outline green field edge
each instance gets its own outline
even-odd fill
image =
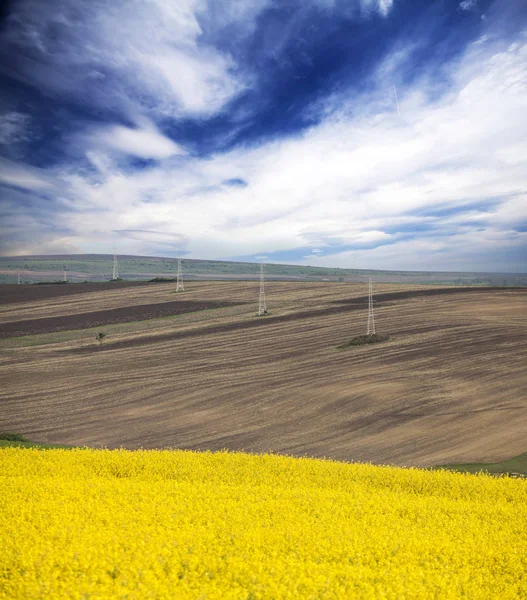
[[[430,468],[434,470],[447,470],[468,473],[488,473],[492,475],[518,475],[523,477],[527,477],[527,452],[505,461],[490,463],[467,463],[455,464],[437,465]]]
[[[19,448],[40,449],[44,450],[57,449],[68,449],[81,448],[78,446],[72,446],[57,444],[49,444],[26,441],[23,442],[19,441],[0,440],[0,448],[10,448],[14,447]]]

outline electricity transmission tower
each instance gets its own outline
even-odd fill
[[[373,297],[373,289],[372,280],[370,276],[369,281],[368,306],[368,314],[367,331],[367,335],[370,336],[375,334],[375,322],[374,318]]]
[[[264,269],[264,263],[260,263],[260,288],[259,301],[258,316],[263,316],[267,314],[266,300],[265,295]]]
[[[177,282],[176,285],[176,292],[183,291],[184,291],[184,287],[182,271],[182,263],[181,258],[178,258]]]
[[[113,280],[117,280],[119,277],[118,265],[117,256],[114,249],[113,269],[112,281]]]

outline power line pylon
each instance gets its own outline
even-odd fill
[[[370,276],[369,281],[368,306],[368,314],[367,331],[367,335],[370,336],[375,334],[375,322],[374,318],[373,297],[373,289],[372,280]]]
[[[119,278],[118,263],[117,259],[117,255],[114,247],[113,271],[112,280],[116,280]]]
[[[264,263],[260,263],[260,288],[259,301],[258,316],[263,316],[267,314],[266,300],[265,295],[264,269]]]
[[[178,258],[177,282],[176,285],[176,292],[183,291],[184,291],[184,287],[182,271],[182,263],[181,258]]]

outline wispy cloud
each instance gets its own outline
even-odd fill
[[[51,179],[49,175],[37,169],[33,169],[22,166],[14,162],[0,159],[0,185],[2,184],[35,191],[45,190],[52,187]]]
[[[175,155],[179,155],[186,154],[186,151],[167,137],[163,135],[151,124],[148,124],[141,128],[131,128],[118,125],[107,126],[96,129],[90,133],[89,140],[94,146],[100,148],[104,151],[116,150],[122,153],[145,158],[163,159]]]
[[[179,139],[213,135],[224,126],[228,134],[252,127],[257,109],[238,100],[248,91],[264,89],[269,76],[250,71],[236,48],[241,39],[259,33],[259,21],[268,10],[272,17],[262,37],[264,64],[273,48],[278,82],[293,86],[293,75],[284,67],[292,51],[298,53],[317,21],[305,19],[295,29],[293,16],[273,31],[274,6],[262,0],[219,8],[198,0],[177,3],[161,0],[124,10],[120,1],[103,10],[98,2],[80,5],[64,0],[51,20],[39,3],[22,1],[12,35],[22,36],[45,68],[24,70],[24,77],[54,93],[71,93],[63,78],[69,73],[90,106],[119,107],[100,122],[84,118],[82,128],[62,137],[71,156],[39,171],[10,163],[0,164],[0,181],[13,188],[52,194],[60,245],[107,252],[108,240],[117,238],[121,253],[185,253],[191,257],[281,256],[280,260],[350,267],[521,270],[521,251],[527,240],[520,226],[527,221],[527,38],[523,33],[506,40],[493,29],[492,19],[477,22],[481,33],[460,53],[447,59],[430,56],[426,68],[416,68],[424,47],[420,37],[394,37],[358,85],[352,76],[343,77],[336,86],[320,88],[302,114],[308,124],[294,130],[253,137],[204,156]],[[323,16],[344,10],[346,24],[374,16],[384,23],[395,9],[391,0],[365,0],[354,2],[346,13],[339,2],[312,1]],[[31,223],[32,239],[23,239],[25,252],[49,246],[49,217],[35,210]],[[69,35],[52,36],[49,22],[68,31]],[[271,100],[281,103],[287,90],[277,89]],[[476,18],[453,7],[453,13],[461,20]],[[19,219],[27,224],[27,210],[19,209]],[[16,217],[16,203],[10,203],[10,220]],[[396,83],[400,115],[392,94]],[[299,106],[291,101],[291,114]]]
[[[414,214],[425,215],[428,209],[467,206],[467,211],[490,197],[502,199],[491,213],[478,214],[478,220],[488,223],[486,231],[456,233],[454,244],[429,240],[413,243],[433,250],[435,256],[442,247],[442,260],[458,261],[451,254],[464,243],[494,248],[493,244],[518,244],[521,238],[506,234],[517,220],[527,217],[521,191],[527,189],[523,156],[527,123],[525,115],[527,44],[513,44],[502,50],[490,47],[485,54],[472,49],[452,70],[450,91],[439,99],[429,98],[426,81],[401,91],[401,118],[382,107],[382,88],[361,99],[370,111],[354,119],[340,106],[322,123],[296,138],[283,140],[247,150],[237,150],[205,160],[190,158],[176,170],[168,163],[119,183],[110,178],[96,194],[113,188],[113,196],[123,197],[131,184],[136,196],[126,203],[126,219],[141,223],[146,212],[151,213],[153,205],[141,205],[140,198],[145,189],[155,194],[155,212],[164,215],[175,230],[188,234],[190,255],[226,256],[255,254],[263,251],[292,249],[310,244],[333,249],[334,259],[326,248],[324,263],[363,259],[365,254],[339,255],[338,245],[373,246],[394,242],[383,261],[393,267],[398,257],[407,266],[417,266],[418,257],[410,258],[407,251],[413,242],[401,241],[384,230],[393,219],[412,220]],[[247,187],[214,188],[226,177],[250,182]],[[442,224],[454,228],[457,220],[466,222],[471,216],[460,211]],[[216,191],[206,194],[188,196],[197,182]],[[384,255],[370,252],[368,263]],[[502,112],[496,116],[494,106],[501,105]]]
[[[13,48],[23,46],[31,58],[20,59],[20,77],[56,93],[68,94],[77,101],[89,101],[110,110],[118,109],[128,115],[150,110],[165,114],[209,114],[216,111],[244,86],[234,71],[232,58],[216,50],[202,41],[203,33],[198,18],[205,5],[199,0],[185,0],[175,3],[168,0],[153,0],[147,3],[130,3],[120,0],[109,3],[98,0],[81,4],[73,0],[62,0],[49,6],[34,0],[21,0],[14,9],[7,32],[3,37],[4,44]]]
[[[464,11],[468,11],[471,10],[476,7],[477,3],[478,0],[462,0],[459,5],[459,8]]]
[[[2,37],[2,46],[5,51],[25,50],[17,59],[17,67],[9,74],[56,94],[69,96],[71,101],[98,106],[110,112],[117,111],[131,118],[141,115],[207,117],[217,112],[252,83],[257,75],[245,66],[241,69],[236,57],[227,51],[219,49],[217,42],[226,35],[245,37],[250,34],[259,15],[273,4],[268,0],[251,0],[220,4],[203,0],[153,0],[143,3],[114,0],[110,3],[99,0],[81,3],[74,0],[54,0],[50,6],[35,0],[19,0],[9,20],[9,25]],[[392,0],[356,0],[344,5],[354,10],[387,15],[392,6]],[[332,11],[343,12],[344,4],[334,3]],[[321,5],[321,0],[309,0],[304,7]],[[273,52],[278,52],[277,41],[273,39]],[[298,19],[293,13],[290,23]]]

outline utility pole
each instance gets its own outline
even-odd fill
[[[266,316],[267,312],[265,293],[264,270],[264,265],[263,261],[260,265],[260,288],[259,301],[258,316]]]
[[[21,283],[20,276],[20,272],[21,271],[17,270],[17,284],[20,284]]]
[[[117,280],[119,277],[118,264],[116,252],[114,247],[113,271],[112,280]]]
[[[372,280],[370,276],[369,281],[368,306],[368,314],[367,331],[367,335],[370,336],[375,334],[375,322],[374,318],[373,297],[373,289]]]
[[[65,269],[63,272],[63,280],[66,284],[68,280],[67,279],[67,274]]]
[[[181,258],[178,258],[177,282],[176,285],[176,292],[183,291],[184,291],[184,287],[182,271],[182,263]]]

